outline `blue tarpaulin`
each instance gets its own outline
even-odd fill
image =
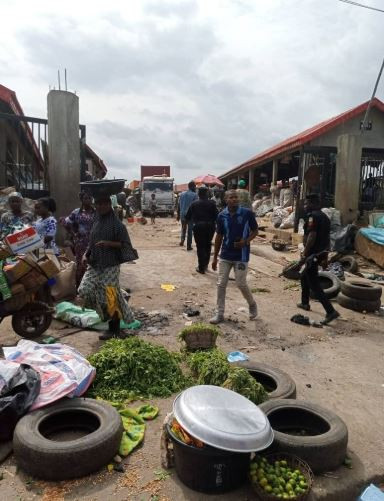
[[[368,239],[372,241],[377,244],[382,245],[384,246],[384,228],[375,228],[370,226],[370,227],[360,229],[359,232],[360,233]]]

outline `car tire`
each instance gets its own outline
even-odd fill
[[[319,271],[320,283],[323,289],[324,293],[328,299],[333,299],[339,294],[341,285],[340,284],[340,280],[332,273],[325,271]],[[311,289],[310,294],[311,299],[317,299]]]
[[[380,299],[374,301],[370,301],[359,299],[349,297],[342,293],[340,293],[337,298],[337,301],[339,305],[347,309],[359,312],[374,312],[380,309],[381,303]]]
[[[21,418],[16,427],[14,434],[13,443],[15,458],[18,466],[30,475],[46,480],[65,480],[84,476],[96,471],[107,464],[118,451],[121,440],[123,430],[121,417],[115,409],[107,403],[91,399],[74,398],[65,400],[42,409],[37,410]],[[57,431],[84,430],[91,432],[84,436],[66,441],[58,441],[48,437]]]
[[[290,453],[306,461],[312,470],[316,473],[335,469],[343,463],[346,455],[348,439],[348,430],[343,420],[331,411],[311,402],[294,400],[282,400],[270,400],[261,404],[260,409],[266,414],[274,432],[274,440],[270,449],[271,451]],[[293,430],[306,429],[315,435],[299,436],[287,433],[289,429]],[[285,432],[280,431],[282,428]]]
[[[379,285],[374,285],[368,282],[354,280],[346,281],[341,285],[341,293],[350,298],[367,301],[375,301],[380,300],[382,293],[382,287]]]
[[[240,362],[235,365],[245,368],[259,383],[263,385],[268,394],[268,399],[286,399],[290,398],[292,399],[296,398],[296,385],[294,381],[290,376],[290,375],[279,369],[267,364],[247,361],[248,362]]]
[[[356,260],[353,256],[345,256],[341,258],[340,257],[339,261],[342,265],[345,272],[354,273],[358,272],[358,264]]]

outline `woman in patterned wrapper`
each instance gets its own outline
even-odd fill
[[[57,221],[53,215],[56,210],[56,204],[54,199],[46,197],[47,198],[40,198],[35,205],[35,212],[38,218],[33,225],[39,235],[44,242],[44,249],[51,249],[55,255],[59,255],[60,251],[55,241],[55,238],[57,230]]]
[[[88,248],[90,233],[96,216],[96,212],[93,203],[92,196],[82,191],[79,195],[81,203],[81,207],[74,210],[72,212],[69,216],[60,220],[68,231],[72,234],[74,251],[76,259],[76,285],[78,288],[86,270],[86,266],[83,262],[83,258],[84,254]]]
[[[103,321],[109,321],[109,330],[98,338],[104,340],[114,337],[124,337],[124,333],[120,331],[120,320],[130,324],[134,320],[131,310],[122,295],[119,282],[120,268],[122,261],[122,249],[132,245],[126,228],[113,211],[110,197],[106,195],[95,196],[96,218],[90,234],[89,244],[82,261],[88,265],[78,290],[78,295],[83,301],[85,307],[96,310]]]

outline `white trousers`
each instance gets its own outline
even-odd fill
[[[254,306],[255,301],[247,282],[248,262],[230,261],[220,259],[218,272],[217,293],[217,312],[220,316],[224,314],[225,308],[225,304],[226,290],[231,269],[234,268],[235,280],[237,286],[246,300],[249,306]]]

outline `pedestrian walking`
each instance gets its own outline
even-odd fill
[[[81,206],[72,211],[70,215],[63,220],[60,220],[71,235],[73,240],[73,248],[76,260],[76,285],[78,288],[86,270],[83,260],[83,256],[87,249],[89,244],[90,233],[94,223],[96,215],[96,211],[93,205],[93,199],[91,195],[82,191],[79,195]]]
[[[250,209],[252,208],[252,203],[249,192],[246,188],[246,181],[244,180],[240,180],[238,184],[237,195],[238,193],[239,206],[242,207]]]
[[[312,194],[307,196],[304,204],[304,209],[306,214],[304,220],[304,243],[305,247],[301,257],[301,263],[305,265],[304,270],[301,275],[301,285],[302,293],[301,302],[296,305],[306,311],[310,311],[310,290],[312,290],[316,298],[322,305],[326,312],[325,320],[321,323],[326,324],[339,317],[339,313],[335,310],[332,304],[325,294],[321,286],[318,271],[320,265],[326,268],[327,264],[328,253],[330,246],[330,220],[320,209],[320,200],[318,194]]]
[[[157,207],[156,197],[155,193],[152,193],[151,195],[151,199],[149,203],[149,205],[151,221],[152,224],[155,224],[155,222]]]
[[[181,193],[179,200],[178,208],[177,213],[177,221],[181,221],[181,239],[179,245],[183,247],[185,239],[187,235],[187,249],[188,251],[192,250],[192,221],[187,222],[185,218],[188,210],[191,204],[198,198],[196,192],[196,185],[194,181],[190,181],[188,184],[188,190]]]
[[[198,200],[193,202],[187,212],[186,217],[187,224],[192,220],[193,228],[193,233],[196,245],[198,261],[198,266],[195,270],[203,275],[207,271],[210,259],[212,241],[215,231],[215,224],[218,214],[216,203],[212,200],[208,199],[208,190],[205,186],[198,189]]]
[[[120,320],[130,324],[133,320],[133,314],[122,294],[119,282],[120,266],[124,261],[125,249],[132,246],[126,227],[115,214],[112,208],[111,198],[107,195],[95,199],[97,215],[90,234],[89,245],[84,255],[84,262],[88,267],[81,282],[78,292],[79,296],[83,299],[85,307],[96,310],[102,321],[109,321],[109,330],[98,338],[104,340],[114,337],[125,337],[120,331]]]
[[[254,213],[250,210],[239,206],[238,193],[234,190],[230,190],[226,192],[226,199],[227,207],[218,215],[214,248],[214,255],[212,263],[213,270],[219,269],[217,288],[217,301],[216,314],[209,322],[213,324],[217,324],[224,321],[226,290],[231,269],[234,269],[235,278],[236,284],[249,305],[249,317],[251,321],[257,317],[257,305],[249,288],[247,282],[248,263],[250,254],[250,243],[255,237],[258,231],[258,227]],[[218,265],[218,258],[220,252],[220,260]]]

